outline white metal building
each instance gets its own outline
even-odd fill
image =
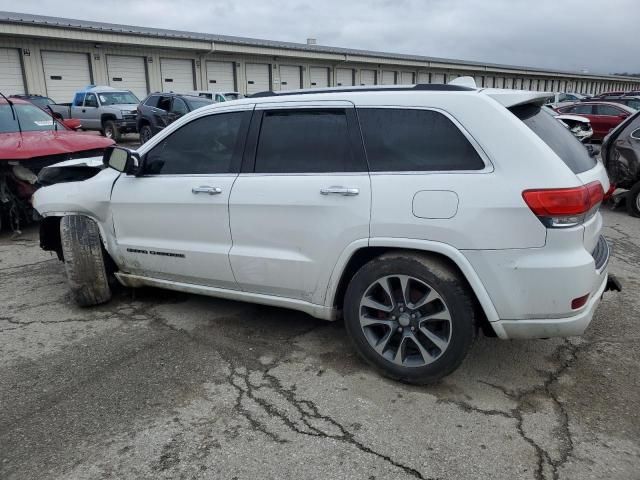
[[[108,85],[129,89],[141,98],[151,91],[188,91],[192,90],[233,91],[249,94],[267,90],[281,90],[332,86],[369,85],[380,84],[445,83],[459,76],[473,76],[478,86],[553,91],[573,91],[593,94],[604,91],[640,89],[640,78],[577,73],[409,55],[378,52],[218,35],[111,24],[16,13],[0,12],[0,92],[5,94],[28,93],[48,95],[58,102],[70,102],[75,91],[89,84]]]

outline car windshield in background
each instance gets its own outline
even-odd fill
[[[204,98],[197,98],[193,97],[195,98],[184,98],[184,99],[189,105],[192,111],[201,107],[215,103],[211,100],[203,97]]]
[[[11,106],[5,103],[0,105],[0,133],[10,133],[22,131],[22,132],[41,131],[52,130],[54,127],[52,117],[34,105],[28,104],[14,104],[15,112],[17,118],[14,118]]]
[[[224,96],[227,100],[236,100],[241,98],[241,95],[237,93],[225,93]]]
[[[28,100],[35,105],[40,108],[45,108],[49,105],[51,104],[55,104],[55,102],[51,99],[47,97],[39,97],[35,98],[32,98]]]
[[[135,95],[130,92],[104,92],[98,94],[98,96],[102,105],[108,105],[131,104],[139,104],[139,99]]]
[[[564,162],[573,172],[577,174],[587,171],[595,166],[596,160],[590,156],[587,150],[581,142],[575,138],[573,134],[559,122],[547,111],[535,105],[527,104],[510,108],[510,111],[520,119],[550,147]]]

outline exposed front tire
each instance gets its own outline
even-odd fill
[[[73,300],[82,307],[101,304],[111,300],[111,290],[109,286],[98,226],[94,221],[84,216],[75,215],[62,217],[60,224],[60,235],[66,273]]]
[[[120,132],[115,122],[111,120],[108,120],[103,123],[103,133],[105,137],[112,139],[117,142],[119,142],[121,138]]]
[[[140,129],[139,135],[141,144],[143,144],[150,140],[153,136],[153,132],[150,125],[144,124]]]
[[[442,260],[425,255],[398,252],[383,255],[364,265],[353,277],[347,289],[344,304],[344,314],[346,329],[357,350],[364,359],[387,377],[413,384],[432,384],[452,372],[461,364],[474,340],[476,331],[472,298],[464,281],[455,270]]]
[[[630,215],[636,217],[640,217],[640,182],[637,182],[631,189],[627,194],[626,199],[627,210]]]

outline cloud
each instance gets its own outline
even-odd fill
[[[613,0],[597,6],[588,0],[443,0],[379,0],[361,1],[329,0],[314,3],[295,0],[254,0],[203,2],[199,0],[170,0],[142,1],[125,3],[121,0],[105,0],[98,2],[83,0],[24,0],[19,3],[21,12],[124,24],[299,42],[304,43],[307,37],[318,38],[318,44],[439,57],[576,71],[586,70],[592,73],[640,72],[640,57],[637,53],[637,22],[640,17],[640,2],[636,0]],[[16,5],[14,1],[0,0],[0,10],[15,11]]]

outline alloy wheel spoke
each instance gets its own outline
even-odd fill
[[[383,355],[384,352],[390,340],[393,335],[394,331],[393,329],[390,329],[377,343],[374,347],[374,348],[378,354]]]
[[[410,277],[403,275],[399,275],[398,278],[400,282],[401,287],[401,291],[403,299],[405,305],[409,306],[411,304],[410,299],[409,285]]]
[[[396,302],[389,284],[389,280],[388,277],[384,277],[386,278],[378,279],[377,283],[385,292],[390,301],[391,305],[392,305],[391,309],[395,308]]]
[[[448,341],[445,340],[438,336],[434,333],[430,331],[425,327],[421,325],[420,330],[432,343],[433,343],[442,351],[444,351],[448,345]]]
[[[428,352],[420,342],[418,338],[412,333],[409,338],[411,338],[412,341],[418,349],[422,357],[425,364],[435,360],[435,357]]]
[[[404,349],[407,336],[403,336],[401,339],[396,351],[396,353],[393,360],[394,363],[399,365],[403,365]]]
[[[392,306],[385,305],[375,300],[371,296],[362,298],[361,305],[372,309],[381,311],[386,312],[391,312],[394,307]]]
[[[425,315],[420,318],[420,322],[439,321],[451,321],[450,312],[446,309],[439,312]]]
[[[412,308],[417,309],[422,307],[432,302],[433,301],[441,298],[435,291],[434,289],[430,289],[428,293],[426,294],[419,300],[414,304],[413,303]]]
[[[379,319],[361,314],[360,319],[360,323],[362,327],[367,327],[371,326],[380,325],[385,326],[391,329],[397,328],[397,322],[392,320],[384,319]]]

